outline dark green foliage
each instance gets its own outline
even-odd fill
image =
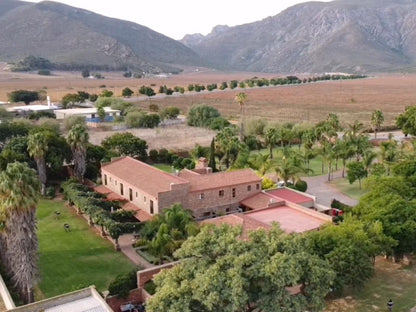
[[[123,77],[127,78],[131,78],[132,76],[132,72],[130,71],[125,72],[123,73]]]
[[[96,94],[92,94],[89,96],[89,100],[92,102],[93,102],[97,101],[98,97],[98,95]]]
[[[23,102],[27,105],[31,102],[39,100],[39,92],[35,91],[23,90],[16,90],[8,94],[8,98],[11,103],[22,102]]]
[[[56,117],[56,115],[52,112],[42,111],[38,111],[40,112],[31,112],[28,117],[31,120],[39,120],[41,118],[48,118],[55,119]]]
[[[172,160],[172,155],[174,155],[167,150],[168,149],[163,148],[159,150],[158,161],[158,162],[163,163],[171,164]]]
[[[216,108],[204,105],[200,105],[202,106],[195,106],[190,109],[188,113],[187,122],[188,125],[198,127],[210,127],[212,120],[221,116],[219,112]]]
[[[335,208],[341,210],[345,212],[351,212],[353,208],[353,207],[350,206],[343,203],[339,201],[334,198],[331,203],[331,208]]]
[[[147,158],[147,142],[139,138],[128,132],[122,133],[117,133],[105,139],[102,143],[103,147],[108,150],[112,149],[116,151],[123,156],[130,156],[137,159],[144,160]]]
[[[151,87],[143,86],[139,88],[139,94],[146,95],[150,97],[156,95],[156,94],[152,88]]]
[[[416,106],[410,106],[406,107],[405,112],[399,115],[396,120],[396,124],[402,131],[407,137],[408,134],[415,135],[416,135]]]
[[[153,149],[149,151],[149,159],[153,162],[157,162],[158,160],[159,154],[157,150]]]
[[[177,157],[173,162],[173,164],[172,164],[175,169],[194,169],[195,167],[195,163],[192,158],[187,158]]]
[[[208,166],[213,169],[212,170],[213,172],[217,172],[218,171],[216,167],[215,150],[215,138],[213,138],[210,145],[209,159],[209,163]]]
[[[206,88],[207,88],[208,91],[212,91],[218,88],[217,84],[215,83],[211,84],[208,84]]]
[[[39,57],[31,55],[26,57],[22,60],[18,62],[14,67],[13,65],[12,71],[30,71],[35,70],[52,69],[55,65],[48,60],[42,57]]]
[[[360,189],[361,187],[361,180],[367,176],[367,172],[364,167],[363,163],[355,161],[348,164],[347,165],[348,170],[347,172],[348,176],[348,180],[350,184],[354,183],[357,179],[359,181]]]
[[[102,97],[111,97],[113,96],[113,92],[109,90],[106,89],[102,90],[102,91],[100,95]]]
[[[307,187],[307,182],[303,180],[299,180],[294,184],[294,188],[299,191],[302,192],[306,192],[308,185]]]
[[[132,271],[125,274],[118,275],[109,285],[108,288],[110,296],[111,295],[117,295],[122,298],[127,298],[130,290],[136,289],[137,287],[137,274],[136,270],[132,270]]]
[[[228,86],[227,82],[222,82],[219,88],[220,90],[224,90],[228,88]]]
[[[90,71],[87,69],[83,69],[81,73],[82,77],[84,78],[88,78],[90,75]]]
[[[127,87],[123,89],[122,92],[122,96],[125,97],[131,97],[134,93],[134,91]]]
[[[172,95],[174,91],[173,89],[166,87],[166,85],[162,86],[160,86],[159,91],[159,93],[168,95]]]
[[[158,126],[161,120],[160,121],[160,116],[157,114],[148,114],[144,112],[138,111],[132,111],[128,113],[127,114],[125,118],[125,123],[127,127],[132,128],[153,128]]]
[[[217,118],[212,118],[208,126],[210,129],[215,130],[221,130],[225,128],[230,126],[230,122],[226,119],[222,117],[215,117]]]
[[[416,175],[416,160],[411,159],[409,160],[405,160],[399,163],[395,164],[392,168],[392,172],[394,175],[401,176],[409,177],[414,176]]]

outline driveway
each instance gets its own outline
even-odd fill
[[[302,180],[306,181],[308,185],[307,193],[316,196],[316,202],[319,204],[330,207],[331,203],[334,198],[343,203],[352,206],[358,205],[358,201],[340,192],[327,181],[328,178],[326,174],[321,176],[309,177],[302,177]],[[333,173],[333,179],[341,178],[341,170]]]

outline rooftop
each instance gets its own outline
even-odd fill
[[[252,210],[256,210],[263,209],[271,207],[275,207],[285,205],[285,200],[277,198],[268,194],[269,193],[261,192],[241,201],[241,205],[246,207]]]
[[[93,286],[87,288],[76,291],[58,296],[33,303],[15,308],[7,311],[14,312],[114,312],[106,303]]]
[[[80,115],[97,113],[97,108],[95,107],[89,107],[87,108],[78,108],[66,109],[62,109],[58,110],[59,114],[70,115]],[[104,107],[105,112],[108,113],[113,112],[111,113],[119,112],[119,110],[113,109],[112,109],[109,107]]]
[[[309,197],[289,188],[278,188],[273,190],[267,191],[267,193],[276,197],[289,201],[293,203],[300,204],[307,202],[313,202],[313,198]]]
[[[262,228],[267,228],[266,229],[271,227],[270,225],[260,221],[254,219],[245,214],[232,214],[215,218],[205,220],[201,221],[201,225],[208,224],[213,224],[217,226],[221,225],[226,224],[233,226],[241,226],[243,231],[242,236],[243,240],[244,239],[248,238],[248,234],[252,231]]]
[[[129,184],[142,190],[157,199],[159,193],[165,192],[171,190],[171,184],[184,184],[189,182],[176,176],[169,174],[149,165],[129,157],[124,157],[102,166],[102,170],[103,170],[113,175]]]
[[[135,218],[142,222],[144,222],[148,221],[152,219],[152,215],[151,215],[145,211],[146,210],[141,209],[132,203],[130,202],[128,202],[122,206],[123,209],[127,211],[134,211],[135,213]]]
[[[178,176],[190,182],[190,192],[194,192],[211,189],[215,189],[233,186],[236,185],[250,183],[261,183],[261,178],[251,169],[245,169],[233,171],[221,172],[206,174],[200,174],[187,170],[183,170]]]
[[[22,106],[16,106],[8,108],[7,111],[13,112],[22,111],[37,111],[52,110],[56,110],[60,108],[54,105],[47,106],[49,105],[26,105]]]
[[[330,222],[331,218],[327,216],[309,209],[307,208],[299,208],[297,209],[286,205],[283,206],[250,212],[246,213],[246,216],[263,223],[270,225],[274,222],[278,223],[283,231],[290,233],[300,233],[317,229],[327,222]]]

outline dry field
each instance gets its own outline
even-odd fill
[[[315,123],[324,119],[331,112],[337,113],[344,126],[357,119],[368,125],[372,111],[379,109],[383,111],[385,116],[385,125],[393,125],[395,119],[407,106],[416,104],[416,75],[395,74],[374,76],[366,79],[322,82],[305,84],[272,87],[252,88],[208,92],[192,93],[186,92],[182,95],[148,97],[142,96],[130,99],[144,109],[148,109],[150,103],[156,104],[160,107],[171,106],[178,106],[185,115],[192,105],[204,104],[216,107],[227,118],[237,121],[239,117],[239,106],[234,100],[236,93],[244,91],[248,96],[245,109],[247,119],[254,118],[262,118],[272,122],[300,122]],[[45,89],[53,102],[59,102],[63,95],[81,90],[99,94],[105,88],[113,91],[116,96],[120,96],[122,88],[129,87],[136,92],[141,85],[152,86],[157,93],[160,85],[186,87],[192,83],[204,84],[228,82],[234,79],[239,81],[256,76],[262,78],[280,77],[279,75],[256,73],[225,73],[209,70],[189,70],[179,75],[173,75],[167,78],[144,78],[140,79],[124,78],[121,72],[101,72],[106,78],[101,80],[82,78],[80,72],[57,72],[52,76],[40,76],[36,74],[14,73],[0,70],[0,101],[6,101],[8,92],[19,89],[41,90]],[[195,143],[207,145],[214,134],[205,130],[191,129],[181,125],[181,128],[166,128],[134,131],[148,142],[150,148],[164,147],[178,149],[193,147]],[[96,143],[112,133],[96,133],[91,137]]]
[[[194,148],[196,143],[202,146],[209,146],[212,139],[216,134],[214,131],[201,128],[195,128],[184,125],[174,125],[176,126],[162,127],[154,129],[129,129],[128,131],[146,141],[148,146],[148,150],[165,148],[169,150],[180,151],[188,151]],[[99,145],[103,139],[120,131],[106,131],[90,130],[90,142]]]

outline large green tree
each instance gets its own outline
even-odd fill
[[[399,115],[396,120],[396,124],[402,131],[407,137],[408,134],[415,135],[416,135],[416,106],[410,106],[406,107],[405,112]]]
[[[34,101],[40,100],[39,99],[39,92],[35,91],[21,90],[16,90],[8,94],[9,101],[12,103],[19,102],[23,102],[27,105]]]
[[[324,297],[329,292],[331,283],[334,276],[332,271],[328,268],[326,262],[307,252],[298,244],[295,238],[283,235],[280,230],[274,229],[268,232],[261,230],[252,233],[247,241],[241,239],[241,228],[237,227],[233,228],[228,226],[214,227],[207,226],[203,228],[199,234],[188,239],[174,255],[182,261],[171,269],[163,271],[155,277],[156,291],[155,295],[148,301],[146,310],[150,312],[160,312],[221,311],[225,312],[248,311],[262,311],[266,312],[285,311],[322,311],[324,304]]]
[[[117,133],[105,139],[102,143],[103,147],[109,150],[114,150],[122,156],[129,156],[138,159],[142,160],[146,160],[147,156],[147,142],[135,136],[129,132],[122,133]]]
[[[0,173],[0,224],[3,231],[1,235],[5,237],[6,247],[2,248],[1,257],[9,271],[15,284],[23,297],[25,302],[33,302],[33,287],[35,283],[37,274],[37,255],[38,243],[36,233],[36,211],[39,194],[39,181],[35,170],[31,169],[24,163],[15,162],[8,165],[6,170]]]
[[[68,144],[70,145],[72,151],[74,164],[74,171],[75,175],[79,181],[83,181],[86,168],[86,153],[89,140],[89,136],[87,127],[84,124],[76,123],[70,130],[67,137]]]
[[[384,115],[382,111],[380,110],[376,110],[372,112],[371,119],[371,125],[373,129],[374,133],[374,138],[377,139],[377,133],[379,130],[381,126],[384,121]]]

